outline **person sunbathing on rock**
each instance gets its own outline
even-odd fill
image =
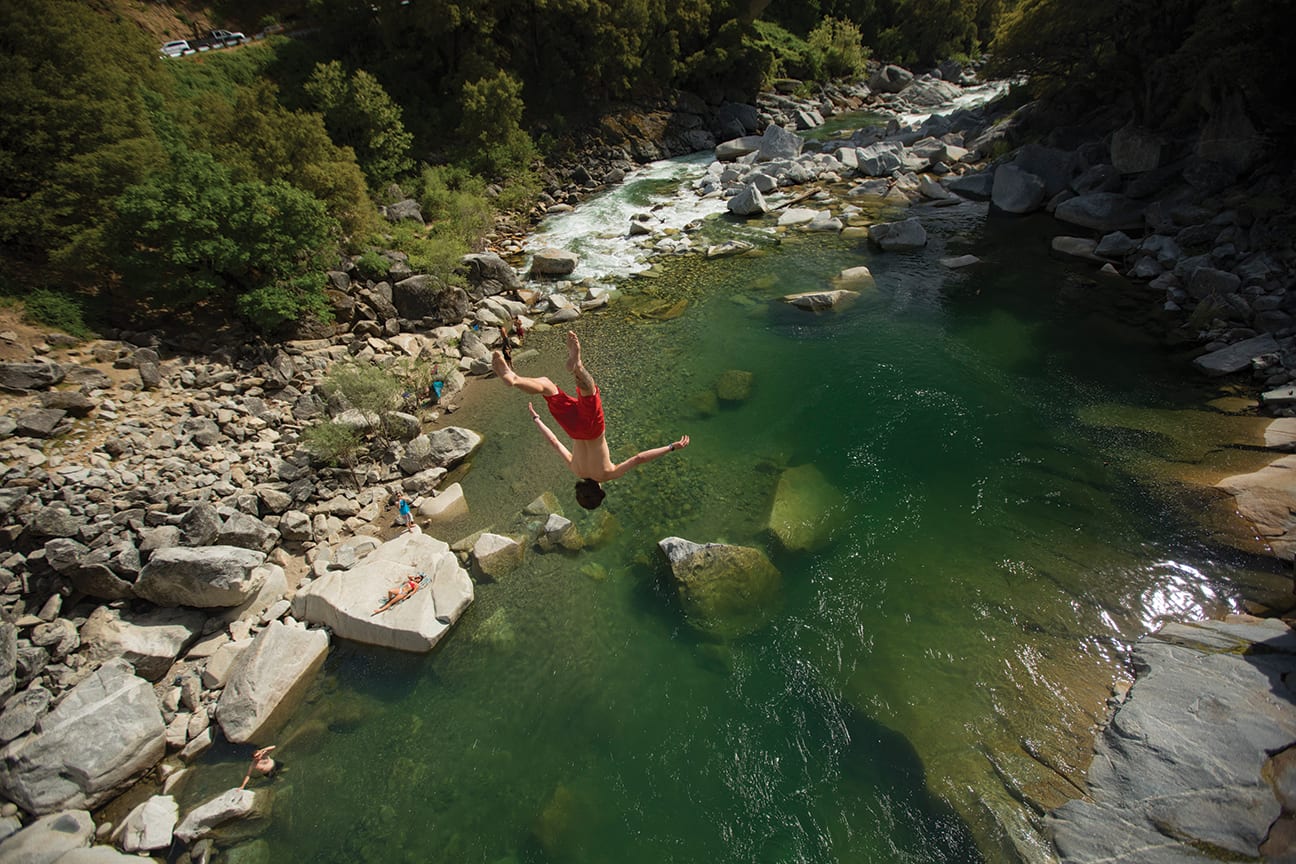
[[[606,495],[599,483],[619,478],[632,469],[688,445],[690,440],[688,434],[667,445],[643,451],[618,464],[612,463],[605,435],[605,426],[600,391],[581,361],[581,347],[575,332],[567,333],[568,356],[565,367],[575,376],[576,397],[564,392],[548,377],[525,377],[517,374],[502,352],[497,350],[492,353],[492,366],[497,376],[508,385],[529,394],[544,396],[550,413],[572,440],[570,451],[543,422],[531,403],[527,407],[542,433],[575,475],[580,478],[575,487],[577,501],[582,507],[592,510],[601,504]]]
[[[399,588],[391,589],[387,592],[387,602],[370,615],[375,615],[391,607],[413,595],[419,588],[424,578],[424,574],[420,573],[414,576],[407,577],[404,583]]]

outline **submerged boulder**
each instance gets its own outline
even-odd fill
[[[807,464],[787,469],[780,477],[768,523],[770,529],[784,546],[791,550],[810,550],[822,546],[830,539],[832,531],[842,522],[844,497],[822,474],[814,465]]]
[[[678,537],[667,537],[657,544],[666,556],[677,584],[680,597],[691,623],[700,629],[718,636],[731,637],[753,632],[766,624],[780,602],[781,574],[760,549],[719,543],[700,544]]]
[[[783,296],[782,300],[798,308],[810,311],[821,311],[835,309],[860,296],[858,291],[839,289],[837,290],[823,290],[797,293]]]
[[[901,251],[918,249],[927,245],[926,231],[916,216],[902,221],[876,224],[869,227],[869,238],[886,251]]]
[[[475,597],[471,580],[445,542],[419,532],[409,532],[387,541],[346,571],[332,571],[297,593],[293,600],[293,616],[329,627],[337,637],[413,652],[431,651]],[[408,576],[424,573],[424,581],[412,596],[379,614],[372,614],[385,602],[387,590],[398,587]]]

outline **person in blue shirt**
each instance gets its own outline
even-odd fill
[[[413,525],[413,519],[411,509],[411,503],[408,498],[402,496],[399,501],[399,508],[400,522],[407,530],[411,530]]]

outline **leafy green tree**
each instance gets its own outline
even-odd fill
[[[463,85],[462,120],[456,134],[462,144],[470,149],[470,158],[477,168],[490,176],[514,177],[530,170],[531,164],[538,156],[533,141],[521,125],[524,108],[521,82],[501,69],[494,74]]]
[[[1201,0],[1164,0],[1134,5],[1108,0],[1076,4],[1051,0],[1024,0],[1004,15],[991,48],[994,74],[1026,73],[1032,76],[1031,86],[1041,93],[1057,95],[1085,106],[1114,105],[1148,126],[1199,121],[1202,109],[1228,92],[1242,95],[1254,115],[1275,129],[1296,125],[1296,114],[1289,106],[1294,73],[1290,64],[1272,62],[1290,50],[1290,27],[1273,26],[1282,17],[1272,4],[1256,0],[1230,0],[1222,5]]]
[[[112,200],[125,188],[143,179],[163,155],[143,100],[144,90],[160,85],[156,48],[130,23],[102,16],[75,0],[30,0],[20,3],[0,3],[0,114],[4,119],[0,126],[0,249],[11,262],[57,268],[74,278],[88,277],[90,261],[83,267],[78,249],[95,244],[95,236],[110,217]]]
[[[193,127],[192,135],[202,149],[209,150],[241,180],[285,181],[309,193],[326,204],[329,215],[338,222],[345,237],[365,238],[378,229],[377,213],[367,191],[365,179],[351,149],[334,144],[325,128],[321,115],[313,112],[288,110],[279,102],[277,87],[265,80],[232,91],[229,98],[202,98],[202,122]]]
[[[320,201],[283,181],[234,181],[230,170],[206,153],[180,150],[173,155],[168,169],[126,190],[117,200],[107,244],[126,291],[172,309],[205,300],[227,301],[275,285],[282,296],[299,296],[301,311],[312,306],[309,294],[323,292],[322,274],[312,291],[308,277],[318,272],[336,228]],[[272,328],[283,320],[255,322]]]
[[[412,137],[402,124],[402,109],[390,97],[375,77],[360,68],[349,74],[338,60],[317,65],[304,89],[324,116],[326,125],[335,143],[353,148],[358,161],[372,185],[376,187],[393,181],[411,168],[413,163],[409,155]]]

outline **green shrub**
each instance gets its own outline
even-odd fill
[[[25,298],[24,318],[30,322],[55,328],[79,338],[88,338],[92,333],[83,320],[83,312],[80,304],[75,298],[46,289],[36,289]]]
[[[361,254],[355,263],[359,274],[366,279],[376,281],[386,279],[390,272],[392,263],[389,259],[375,250],[370,249]]]
[[[260,286],[238,297],[237,304],[238,310],[259,331],[269,334],[283,331],[289,324],[299,322],[309,317],[325,322],[331,320],[332,314],[324,293],[324,278],[322,274],[314,273]]]
[[[808,44],[822,59],[823,70],[831,77],[858,76],[864,72],[868,52],[862,44],[860,29],[850,21],[825,17],[808,36]]]
[[[454,273],[462,256],[470,251],[469,247],[457,238],[439,236],[409,222],[404,222],[391,226],[391,233],[383,238],[383,242],[392,248],[405,253],[408,257],[410,266],[415,272],[432,275],[448,284],[458,284],[463,280]]]

